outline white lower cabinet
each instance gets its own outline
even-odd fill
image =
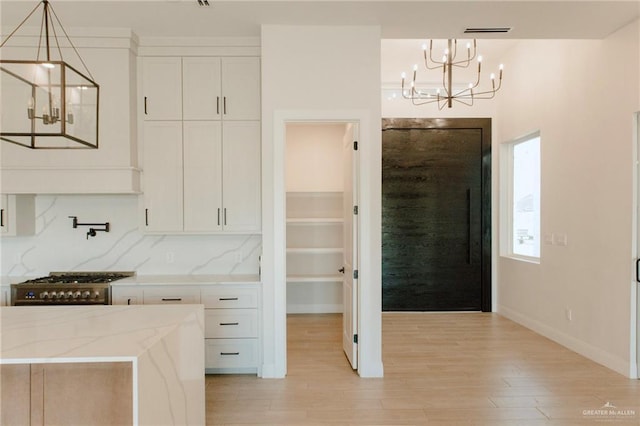
[[[153,304],[172,304],[176,303],[195,304],[203,303],[205,310],[205,372],[226,374],[249,373],[257,373],[259,362],[259,284],[237,284],[177,285],[116,285],[112,287],[112,305]]]
[[[203,289],[201,295],[205,310],[205,363],[206,371],[212,373],[257,373],[259,359],[258,352],[258,328],[259,324],[258,311],[259,292],[256,286],[222,285]]]

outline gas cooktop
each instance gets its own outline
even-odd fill
[[[109,283],[113,281],[133,276],[134,272],[51,272],[50,275],[29,280],[20,283],[20,285],[29,284],[74,284],[97,283]]]

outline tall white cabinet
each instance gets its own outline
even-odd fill
[[[143,159],[143,218],[145,231],[153,233],[255,233],[260,231],[261,214],[260,171],[261,158],[260,127],[260,63],[257,57],[161,57],[143,58],[143,130],[144,134]]]

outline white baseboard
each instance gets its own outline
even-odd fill
[[[631,372],[631,368],[629,362],[602,349],[589,344],[565,333],[559,331],[537,320],[530,318],[502,305],[498,305],[497,313],[525,327],[530,329],[543,336],[548,338],[565,347],[585,357],[590,359],[627,377],[634,378],[630,376]]]

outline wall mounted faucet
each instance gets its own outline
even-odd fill
[[[109,222],[101,223],[79,223],[77,217],[78,216],[68,216],[73,220],[72,225],[74,229],[80,226],[88,226],[90,227],[86,235],[87,240],[89,236],[94,237],[97,235],[97,232],[110,232],[110,226]],[[103,228],[94,228],[94,226],[99,226]]]

